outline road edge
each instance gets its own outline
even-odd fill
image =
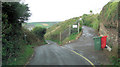
[[[43,45],[39,45],[37,46],[36,46],[33,48],[34,52],[33,53],[26,63],[25,63],[23,67],[26,67],[29,63],[30,61],[33,57],[35,53],[35,48]],[[47,43],[48,44],[43,44],[45,45],[49,44]]]

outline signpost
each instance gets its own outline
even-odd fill
[[[73,28],[78,28],[78,35],[79,33],[79,22],[77,25],[73,25]]]
[[[73,25],[73,28],[77,28],[78,26],[77,25]]]

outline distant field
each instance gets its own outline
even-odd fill
[[[43,27],[48,28],[52,26],[57,23],[59,22],[30,22],[32,23],[28,23],[24,26],[30,27],[28,26],[35,26],[33,27],[39,26]]]

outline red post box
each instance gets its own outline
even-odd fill
[[[102,49],[105,48],[107,39],[107,36],[102,36],[101,41],[101,47]]]

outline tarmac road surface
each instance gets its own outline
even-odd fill
[[[108,64],[106,65],[110,64],[109,59],[108,61],[108,57],[106,57],[106,55],[102,52],[104,51],[98,51],[94,50],[94,44],[93,37],[96,36],[94,29],[93,29],[89,27],[84,26],[82,27],[83,31],[83,32],[80,38],[72,43],[67,44],[63,46],[60,46],[55,43],[55,42],[48,40],[47,39],[48,44],[46,45],[40,46],[35,48],[35,52],[34,55],[30,61],[28,65],[89,65],[90,67],[91,63],[90,63],[91,61],[94,65],[100,65],[104,64],[104,65]],[[90,62],[86,61],[86,59],[84,59],[87,58]],[[80,56],[81,55],[84,56],[85,58],[84,58]],[[72,50],[75,51],[75,52],[70,51]],[[78,53],[75,53],[76,51]],[[77,54],[81,54],[79,55]],[[68,50],[69,49],[71,50]]]
[[[46,45],[40,46],[35,48],[35,53],[33,57],[30,61],[28,65],[90,65],[90,63],[83,58],[71,51],[65,48],[58,45],[54,42],[48,40],[47,42],[49,43]]]
[[[69,48],[69,49],[73,50],[82,55],[88,59],[93,63],[95,64],[93,65],[111,65],[110,61],[106,54],[105,54],[103,50],[95,50],[94,47],[94,42],[93,37],[97,36],[95,30],[92,28],[85,26],[82,27],[83,31],[83,32],[80,38],[77,40],[71,43],[64,45],[63,47]]]

